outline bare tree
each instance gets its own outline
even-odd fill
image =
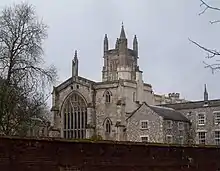
[[[198,47],[205,51],[207,54],[206,58],[209,59],[214,59],[216,56],[220,56],[220,52],[219,50],[207,48],[198,43],[197,42],[190,39],[188,40],[190,41]],[[200,7],[204,8],[202,10],[199,14],[199,15],[203,15],[207,10],[211,10],[216,12],[220,12],[220,8],[209,5],[205,0],[201,0],[199,1],[201,2]],[[213,73],[218,70],[220,70],[220,59],[216,59],[214,63],[210,64],[209,64],[204,61],[202,62],[205,64],[205,68],[210,68],[212,72]],[[208,22],[210,22],[210,24],[212,24],[219,23],[220,21],[220,20],[213,20]]]
[[[47,37],[47,26],[40,20],[38,18],[32,5],[25,3],[21,3],[10,7],[6,7],[2,12],[0,16],[0,77],[2,81],[0,92],[0,130],[3,135],[14,135],[22,131],[26,124],[33,116],[37,116],[42,108],[42,106],[46,104],[45,90],[56,80],[56,70],[54,66],[46,67],[43,58],[43,50],[42,46],[43,42]]]

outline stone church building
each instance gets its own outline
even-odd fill
[[[65,81],[53,89],[52,98],[52,110],[54,117],[54,122],[52,136],[73,139],[83,139],[92,137],[94,135],[99,135],[106,140],[130,141],[169,142],[183,143],[188,141],[189,120],[179,112],[171,108],[163,106],[155,106],[157,105],[179,103],[187,102],[183,99],[180,99],[180,93],[169,93],[169,96],[155,94],[151,85],[143,81],[143,71],[139,68],[138,61],[138,41],[136,36],[133,37],[133,49],[128,48],[127,38],[122,24],[119,38],[116,38],[115,49],[109,49],[107,33],[104,38],[103,55],[102,82],[96,82],[82,77],[78,74],[79,62],[76,51],[72,63],[72,75]]]

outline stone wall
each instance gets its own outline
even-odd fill
[[[157,114],[154,112],[144,103],[140,107],[133,115],[127,119],[127,136],[129,141],[140,142],[141,142],[141,137],[143,136],[147,136],[149,142],[157,142],[163,143],[163,133],[164,135],[163,128],[163,118],[162,118]],[[148,122],[148,128],[146,129],[141,129],[140,121],[141,121],[144,120]]]
[[[164,120],[163,124],[164,132],[163,130],[164,134],[164,142],[168,142],[167,141],[166,135],[167,136],[171,135],[172,137],[172,143],[177,144],[188,144],[190,140],[190,134],[189,136],[190,126],[188,122],[182,122],[183,126],[183,129],[181,130],[179,130],[179,126],[177,125],[181,122],[178,121]],[[167,121],[171,121],[172,123],[172,127],[170,128],[168,128]],[[182,140],[180,139],[181,137],[182,139]]]
[[[216,107],[212,107],[206,106],[208,107],[204,107],[192,109],[187,109],[179,110],[179,112],[180,112],[186,116],[192,123],[193,135],[194,139],[194,143],[198,143],[198,136],[197,132],[200,131],[205,131],[206,133],[206,144],[211,145],[215,145],[215,131],[220,131],[220,124],[215,124],[215,117],[214,112],[220,111],[220,106]],[[204,113],[205,115],[205,124],[203,125],[198,125],[198,114],[200,113]]]
[[[109,170],[120,171],[165,171],[216,171],[220,169],[220,148],[212,147],[190,147],[166,146],[159,144],[125,143],[107,142],[83,142],[56,140],[37,140],[31,139],[9,138],[0,138],[0,170],[5,171],[12,171],[16,170],[29,171],[101,171],[111,171]]]

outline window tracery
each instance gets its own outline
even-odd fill
[[[109,134],[111,133],[111,123],[109,119],[107,119],[105,125],[105,132]]]
[[[66,101],[64,105],[63,112],[63,132],[64,138],[73,139],[82,139],[86,138],[86,133],[87,115],[87,109],[85,100],[78,94],[77,93],[73,93]]]

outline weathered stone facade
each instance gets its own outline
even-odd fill
[[[163,105],[174,109],[180,112],[188,118],[191,122],[191,135],[193,138],[193,143],[199,144],[216,145],[220,145],[220,101],[219,99],[215,100],[209,100],[205,98],[204,101],[198,101],[190,102],[175,104],[169,104]],[[203,134],[204,136],[202,141],[200,136],[200,138],[199,139],[199,134]],[[205,132],[203,133],[200,132]]]
[[[147,142],[162,143],[187,144],[189,140],[189,136],[188,134],[190,126],[190,122],[186,118],[182,116],[182,114],[177,112],[170,108],[158,107],[149,105],[145,103],[143,103],[137,110],[130,114],[129,115],[127,119],[127,129],[128,139],[126,140],[133,141],[142,141],[142,137],[147,137]],[[147,122],[147,128],[142,128],[141,125],[142,121]],[[179,115],[178,117],[174,117],[171,115]],[[167,118],[166,113],[170,114]],[[183,125],[180,129],[179,125]],[[168,138],[172,138],[170,140],[170,142]],[[181,137],[181,142],[180,140]]]
[[[151,84],[144,83],[142,76],[142,72],[139,68],[138,63],[138,44],[136,35],[134,38],[133,45],[133,49],[129,49],[127,45],[127,39],[125,35],[124,27],[122,26],[120,37],[117,40],[115,49],[109,49],[107,34],[104,39],[104,64],[102,74],[102,82],[96,82],[83,78],[78,75],[78,67],[79,61],[76,52],[72,64],[72,76],[67,80],[58,86],[54,88],[52,95],[52,111],[54,115],[54,121],[53,132],[54,136],[69,138],[89,138],[94,135],[99,135],[105,139],[122,141],[127,140],[135,133],[128,126],[133,124],[128,122],[128,113],[134,112],[141,104],[145,103],[149,105],[155,105],[167,103],[176,103],[185,101],[184,99],[180,99],[178,93],[171,93],[167,96],[154,94]],[[157,141],[161,142],[162,135],[156,139]],[[152,137],[152,141],[156,138]]]

